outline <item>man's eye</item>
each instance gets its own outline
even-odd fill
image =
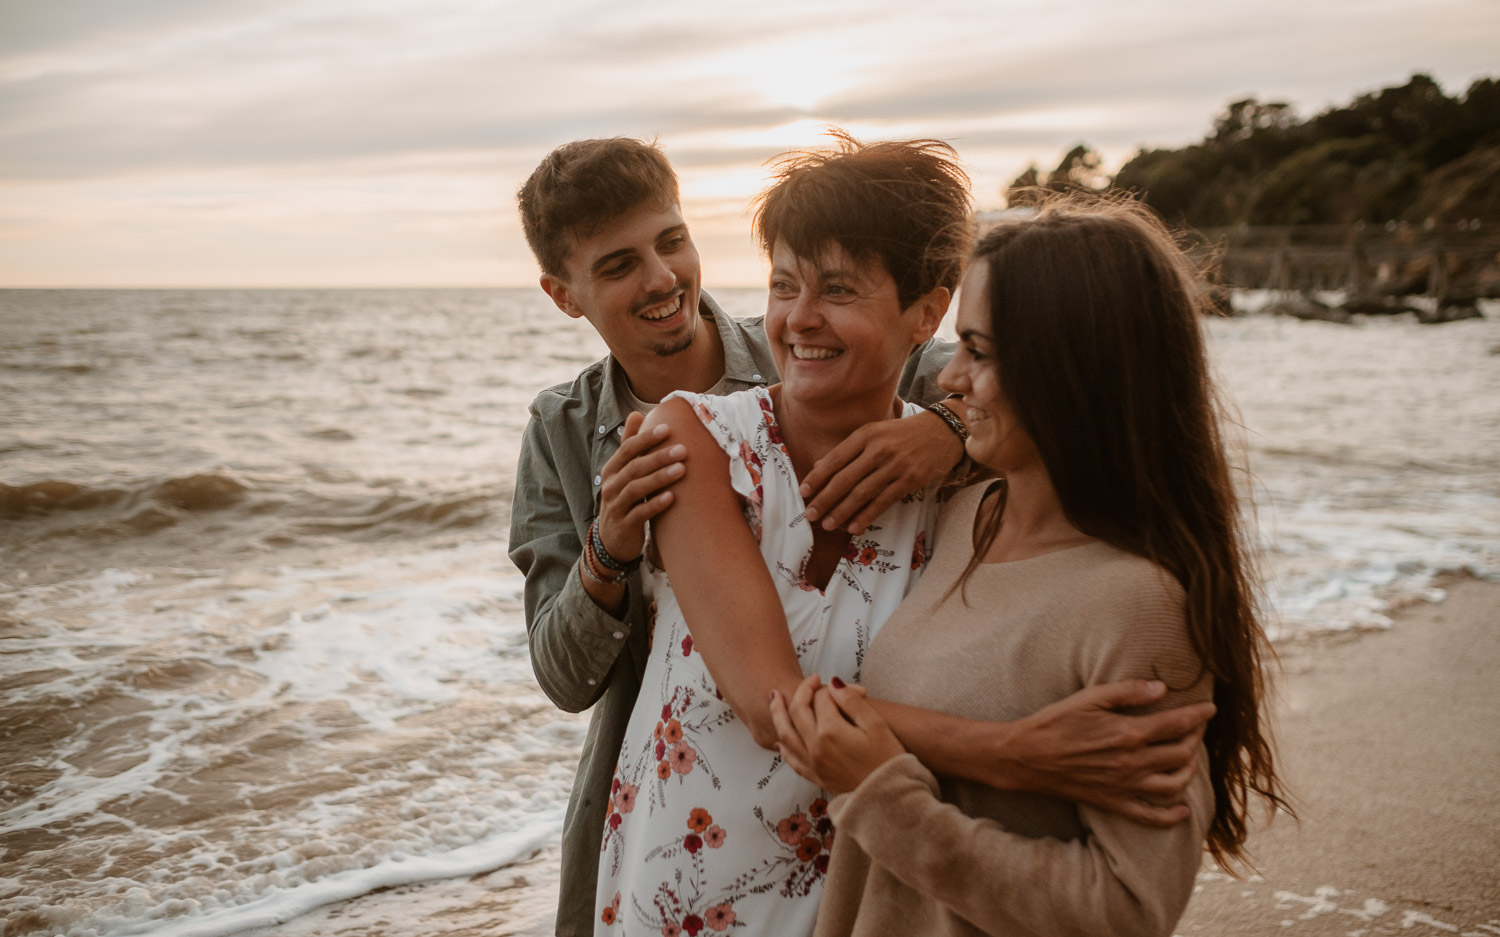
[[[675,251],[683,247],[686,242],[686,236],[678,235],[667,239],[662,243],[660,248],[662,251],[669,252]]]
[[[630,268],[628,261],[607,266],[600,275],[606,278],[615,278],[624,275]]]

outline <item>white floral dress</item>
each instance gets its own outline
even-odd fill
[[[596,914],[596,935],[713,935],[726,932],[794,937],[812,933],[834,834],[824,793],[758,745],[720,696],[687,627],[666,574],[646,563],[643,578],[651,606],[652,650],[612,783],[611,806],[603,836]],[[729,456],[732,486],[744,501],[744,513],[778,589],[803,671],[857,683],[865,653],[876,632],[916,581],[927,560],[937,503],[931,489],[911,496],[891,508],[863,535],[853,539],[824,592],[803,581],[814,538],[767,391],[758,388],[723,397],[681,393]]]

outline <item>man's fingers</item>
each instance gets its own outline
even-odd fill
[[[644,415],[637,411],[633,411],[627,414],[622,431],[622,444],[636,435],[644,421]]]
[[[630,479],[611,492],[610,497],[624,505],[632,505],[643,500],[668,487],[681,479],[686,470],[682,461],[670,461],[666,465]],[[632,469],[650,459],[657,458],[653,455],[632,462]]]
[[[614,474],[638,457],[661,445],[670,434],[670,427],[664,423],[659,423],[646,432],[633,432],[629,428],[631,422],[627,417],[627,429],[618,448],[605,463],[602,473],[606,476]]]
[[[849,510],[850,519],[846,525],[850,533],[857,535],[862,533],[882,514],[904,496],[912,492],[899,479],[888,484],[862,506],[856,505]],[[851,496],[845,499],[844,504],[854,504],[856,498]],[[843,517],[844,509],[842,504],[835,512]]]
[[[1066,698],[1079,704],[1110,710],[1143,706],[1158,702],[1166,695],[1167,689],[1163,682],[1156,680],[1133,679],[1088,687]]]
[[[856,465],[862,454],[862,447],[852,444],[852,436],[824,455],[802,481],[801,494],[807,502],[807,514],[809,521],[815,521],[825,515],[843,500],[850,488],[868,473],[868,469],[860,470]]]

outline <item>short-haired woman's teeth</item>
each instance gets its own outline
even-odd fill
[[[842,354],[842,349],[822,348],[793,345],[792,350],[794,357],[801,360],[817,360],[833,358]]]

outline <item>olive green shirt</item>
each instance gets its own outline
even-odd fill
[[[613,771],[649,654],[639,576],[631,574],[626,613],[620,620],[598,607],[585,591],[576,566],[588,526],[598,512],[602,468],[618,447],[625,420],[614,359],[608,356],[585,369],[574,381],[546,389],[533,401],[519,456],[510,528],[509,556],[525,577],[524,597],[531,662],[540,687],[559,708],[573,713],[594,707],[564,821],[557,934],[566,937],[592,935],[598,863]],[[723,346],[726,393],[774,383],[778,380],[760,317],[739,320],[729,317],[706,292],[701,294],[700,312],[718,331]],[[912,352],[897,392],[904,399],[927,404],[943,397],[935,378],[952,353],[952,345],[932,340]]]

